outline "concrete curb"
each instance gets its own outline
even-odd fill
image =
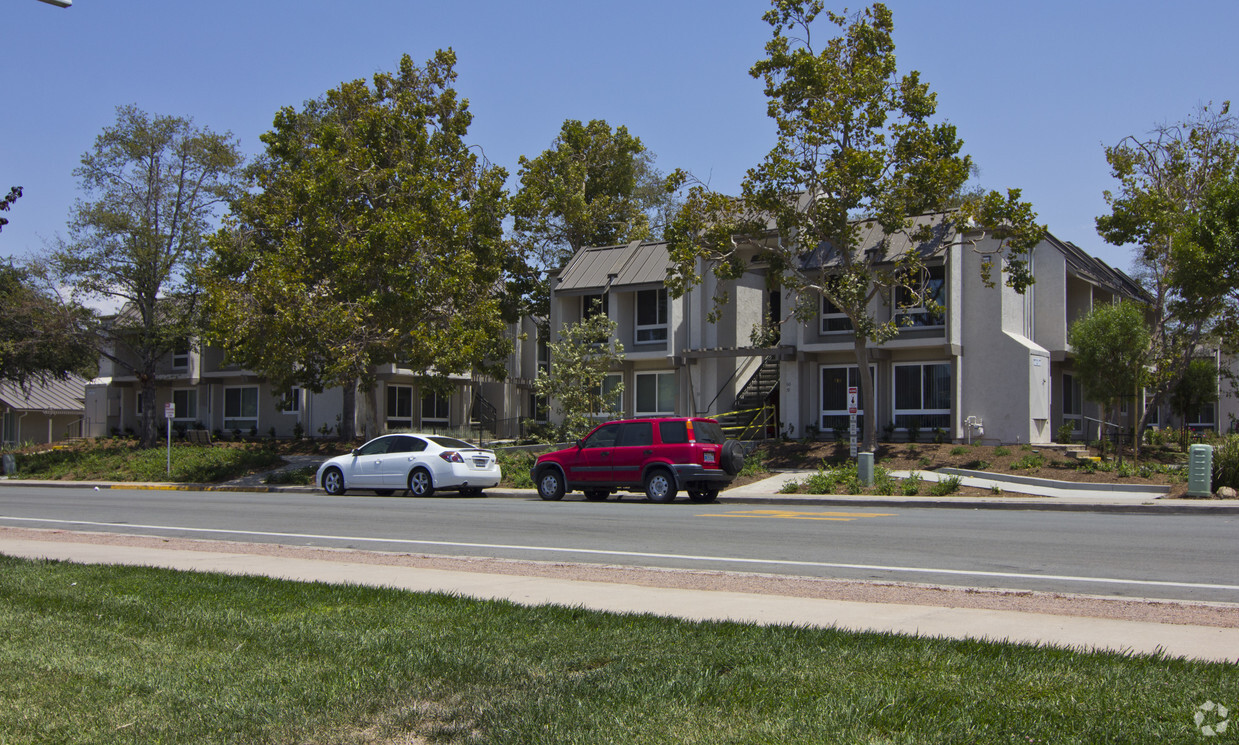
[[[994,498],[976,497],[939,498],[935,497],[873,497],[865,495],[789,495],[745,492],[754,486],[748,485],[731,492],[725,491],[720,494],[719,503],[743,505],[855,507],[970,509],[1087,512],[1126,514],[1194,514],[1239,515],[1239,500],[1167,500],[1150,498],[1140,502],[1112,502],[1064,501],[1054,497],[1027,496]],[[168,491],[189,491],[259,493],[323,494],[319,488],[308,486],[265,486],[218,484],[142,483],[21,480],[0,477],[0,488],[23,486],[31,487]],[[539,498],[535,489],[496,489],[486,489],[482,498],[522,499],[535,500]],[[624,499],[642,501],[639,494],[625,494]],[[445,493],[446,498],[456,498],[454,493]],[[360,495],[365,496],[369,490],[362,490]]]
[[[1169,492],[1169,487],[1152,485],[1124,484],[1101,482],[1074,482],[1005,474],[999,475],[988,472],[947,467],[938,468],[937,473],[1027,485],[1066,490],[1089,491],[1108,491],[1147,494],[1151,496],[1161,495]]]

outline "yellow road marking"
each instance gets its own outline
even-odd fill
[[[704,517],[735,517],[761,519],[791,519],[841,521],[849,521],[861,518],[895,516],[895,513],[851,512],[806,512],[770,509],[771,510],[753,510],[737,512],[708,514],[697,515]]]

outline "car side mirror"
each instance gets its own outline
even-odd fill
[[[355,457],[359,455],[360,455],[360,448],[354,448],[351,452],[351,454]]]
[[[576,441],[576,445],[578,449],[583,449],[584,445],[584,441],[583,439],[579,439]]]

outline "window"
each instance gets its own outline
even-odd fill
[[[595,412],[595,416],[608,417],[623,411],[622,390],[622,373],[610,373],[604,377],[601,388],[601,399],[603,411]]]
[[[228,430],[255,430],[258,425],[258,387],[246,387],[225,388],[224,413],[223,429]]]
[[[608,296],[605,294],[592,294],[582,296],[582,303],[581,316],[582,320],[587,319],[595,315],[607,315],[609,311],[608,306]]]
[[[197,410],[197,391],[194,389],[174,389],[172,392],[172,399],[175,411],[173,421],[196,421],[198,417]]]
[[[822,299],[820,326],[820,333],[824,334],[844,332],[851,332],[853,328],[850,320],[834,304],[824,297]]]
[[[629,446],[649,446],[653,444],[653,422],[631,422],[623,426],[616,443],[616,447]]]
[[[1214,430],[1216,421],[1214,404],[1206,404],[1189,413],[1187,425],[1191,430]]]
[[[858,367],[854,366],[823,366],[821,370],[821,396],[820,427],[824,434],[833,431],[846,432],[850,424],[850,417],[847,404],[848,387],[859,387]],[[864,414],[863,405],[858,397],[857,426],[863,432],[864,422]],[[876,369],[870,365],[871,384],[876,382]],[[874,388],[876,394],[876,384]]]
[[[666,342],[668,335],[668,317],[667,290],[664,288],[656,290],[645,290],[636,292],[636,335],[635,340],[637,344],[649,344]]]
[[[657,373],[637,373],[635,377],[636,398],[635,403],[635,412],[637,416],[667,415],[674,415],[677,392],[675,372],[659,372]]]
[[[189,369],[190,346],[187,340],[179,343],[174,347],[172,358],[172,365],[173,369],[180,370]]]
[[[585,449],[612,447],[616,442],[620,429],[621,425],[617,423],[603,426],[594,432],[584,441],[583,445]]]
[[[298,387],[292,387],[289,391],[283,398],[283,412],[294,414],[300,412],[301,394],[301,389]]]
[[[951,425],[951,363],[900,364],[894,367],[894,403],[895,425],[897,429],[918,428],[923,430],[938,428],[949,429]]]
[[[945,312],[929,312],[928,305],[935,304],[944,311],[946,303],[945,267],[940,265],[923,268],[920,278],[912,283],[917,288],[915,292],[905,287],[899,287],[897,291],[897,306],[895,310],[895,321],[901,327],[942,327],[945,323]]]
[[[386,412],[385,425],[388,430],[399,429],[412,429],[413,425],[412,408],[412,386],[386,385]]]
[[[450,397],[441,395],[432,391],[424,394],[421,399],[421,419],[422,423],[445,424],[449,423],[450,407]]]
[[[685,444],[689,442],[687,424],[687,420],[659,421],[660,440],[664,444]]]
[[[1063,406],[1063,422],[1072,424],[1072,433],[1083,433],[1083,427],[1082,405],[1083,401],[1081,384],[1070,374],[1064,374],[1062,386]]]

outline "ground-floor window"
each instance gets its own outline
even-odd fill
[[[302,389],[298,387],[291,387],[282,400],[283,407],[282,412],[293,414],[299,413],[301,405]]]
[[[255,385],[245,387],[238,387],[224,388],[224,414],[223,429],[230,431],[256,431],[258,424],[258,389]]]
[[[174,422],[192,422],[198,419],[198,402],[197,389],[173,389],[172,394],[172,401],[174,405]]]
[[[1189,413],[1187,425],[1191,430],[1211,430],[1216,429],[1216,408],[1214,404],[1205,404]]]
[[[951,425],[951,364],[947,362],[930,363],[898,364],[894,366],[894,422],[897,429],[917,428],[923,430],[940,428],[949,429]]]
[[[850,387],[859,387],[858,367],[854,366],[822,366],[821,371],[821,388],[820,429],[825,434],[833,434],[838,438],[848,431],[850,423],[847,394]],[[858,394],[857,426],[861,432],[864,428],[864,411]],[[875,379],[875,368],[870,366],[871,385]]]
[[[386,390],[386,410],[385,425],[387,430],[400,429],[412,429],[413,425],[412,408],[412,386],[387,385]]]
[[[421,399],[421,424],[448,425],[450,416],[450,397],[446,395],[441,395],[432,391],[424,394]]]
[[[674,415],[677,392],[676,376],[672,370],[667,372],[637,373],[635,377],[635,415],[640,416],[653,416]]]
[[[608,373],[604,378],[601,386],[600,397],[603,410],[594,413],[594,417],[606,419],[612,418],[623,413],[623,388],[622,383],[623,377],[621,373]]]

